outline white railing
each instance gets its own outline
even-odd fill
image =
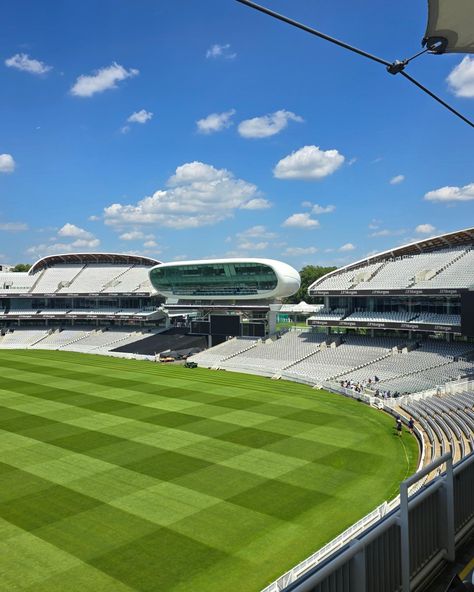
[[[308,571],[321,563],[334,553],[341,549],[362,533],[375,524],[386,515],[400,506],[400,494],[392,500],[385,501],[376,508],[333,539],[328,543],[281,576],[276,580],[262,590],[261,592],[280,592]],[[415,427],[416,434],[421,445],[421,454],[417,469],[417,473],[422,470],[425,460],[425,454],[426,452],[422,432]],[[409,489],[409,494],[413,495],[425,485],[427,478],[426,476],[424,479],[413,484]]]
[[[280,592],[290,584],[297,580],[303,574],[319,564],[333,553],[343,547],[358,535],[399,505],[398,497],[390,502],[384,502],[374,510],[355,523],[346,530],[320,549],[307,558],[262,590],[262,592]]]

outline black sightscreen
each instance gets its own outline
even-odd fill
[[[237,315],[211,315],[210,319],[211,335],[240,336],[240,317]]]
[[[461,294],[461,331],[462,335],[470,336],[474,336],[474,292],[466,292]]]
[[[195,334],[201,334],[208,335],[210,332],[210,323],[207,321],[191,321],[191,328],[190,333]]]
[[[247,323],[242,323],[241,328],[242,332],[242,336],[255,337],[265,337],[265,323],[255,323],[249,322]]]

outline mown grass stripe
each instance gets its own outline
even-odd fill
[[[404,436],[408,463],[398,438],[392,435],[392,420],[358,403],[299,385],[244,375],[169,367],[65,352],[0,351],[0,448],[4,465],[0,465],[0,510],[10,521],[2,523],[14,551],[0,556],[0,569],[20,592],[58,592],[71,588],[71,581],[85,592],[169,592],[238,590],[251,592],[265,585],[395,491],[399,479],[416,464],[416,442]],[[49,572],[37,563],[42,549],[58,549],[51,556]],[[20,538],[25,537],[33,552],[25,553]],[[60,557],[72,559],[60,565]],[[21,576],[26,569],[32,577]]]

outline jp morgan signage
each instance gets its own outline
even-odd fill
[[[459,333],[461,333],[461,327],[452,325],[412,323],[380,322],[365,321],[327,320],[318,320],[308,319],[308,325],[315,326],[341,327],[348,328],[371,328],[399,330],[421,331],[426,332]]]
[[[430,289],[420,289],[408,288],[403,290],[359,290],[355,289],[341,290],[324,290],[314,289],[309,292],[311,296],[364,296],[398,296],[402,295],[407,296],[417,296],[421,295],[425,296],[436,295],[456,295],[467,291],[467,288],[452,289],[448,288]]]

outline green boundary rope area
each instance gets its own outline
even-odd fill
[[[245,375],[62,352],[1,350],[0,355],[0,590],[11,592],[121,592],[258,591],[381,503],[397,494],[399,481],[416,469],[418,450],[416,440],[405,431],[402,440],[395,435],[393,419],[360,403],[298,384]]]

